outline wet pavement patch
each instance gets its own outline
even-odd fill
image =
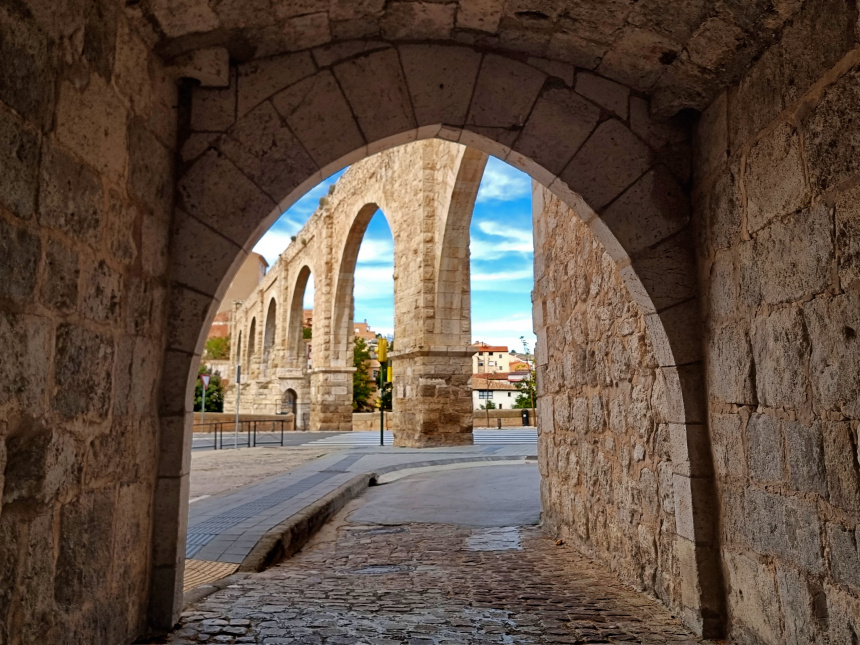
[[[495,528],[483,529],[475,530],[467,539],[467,549],[473,551],[492,551],[521,550],[520,533],[518,527],[499,527]]]

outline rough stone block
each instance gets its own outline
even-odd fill
[[[40,223],[44,226],[61,230],[85,242],[95,245],[99,241],[101,224],[104,217],[105,201],[101,182],[97,174],[87,167],[77,162],[54,146],[49,145],[44,148],[41,170],[38,218]]]
[[[815,405],[824,410],[839,410],[847,417],[855,419],[860,418],[860,339],[857,334],[860,329],[860,297],[853,292],[830,299],[816,299],[804,305],[804,315],[812,348],[810,363],[810,372]]]
[[[49,39],[38,27],[35,21],[19,18],[16,11],[1,11],[0,16],[0,31],[5,35],[0,45],[0,60],[4,61],[3,69],[0,73],[0,100],[20,114],[24,118],[30,119],[37,124],[41,124],[48,114],[54,98],[54,84],[49,82],[34,82],[34,79],[46,79],[52,76],[51,66],[53,58],[49,53]]]
[[[822,446],[822,427],[820,423],[816,423],[811,426],[807,426],[795,421],[786,421],[784,425],[785,439],[788,450],[788,461],[791,485],[798,490],[826,495],[827,489],[825,477],[825,461]]]
[[[813,207],[799,212],[765,229],[755,238],[762,298],[770,305],[797,300],[824,290],[830,282],[834,258],[834,247],[830,209],[820,203]]]
[[[41,409],[43,402],[50,362],[52,337],[50,324],[47,318],[2,312],[0,316],[0,344],[4,349],[3,359],[0,363],[0,404],[4,404],[14,399],[25,410]]]
[[[523,126],[546,79],[546,74],[526,64],[493,55],[486,55],[482,62],[467,119],[467,123],[475,126],[499,128],[513,128]]]
[[[844,0],[819,0],[813,3],[803,5],[802,9],[787,25],[782,35],[779,46],[783,53],[783,65],[785,80],[784,92],[786,106],[799,99],[856,44],[854,29],[857,19],[856,10],[851,3]],[[816,43],[811,48],[808,43]]]
[[[723,551],[723,558],[725,563],[728,593],[728,610],[733,619],[731,636],[743,641],[756,639],[765,643],[779,643],[781,638],[779,594],[774,573],[770,568],[744,555],[728,551]],[[749,632],[753,635],[751,639]]]
[[[737,151],[746,141],[759,132],[785,108],[783,100],[784,76],[782,54],[776,46],[765,50],[757,62],[751,67],[733,90],[729,94],[729,125],[731,152]]]
[[[68,490],[80,485],[80,477],[83,466],[83,455],[75,441],[66,433],[54,432],[42,422],[24,418],[12,431],[6,442],[7,455],[5,471],[4,504],[20,501],[29,504],[42,504],[53,501],[60,490]]]
[[[577,75],[575,88],[577,93],[591,100],[626,121],[628,113],[628,103],[630,91],[627,87],[605,78],[584,72]]]
[[[806,204],[808,196],[800,150],[800,136],[790,124],[783,123],[753,146],[748,156],[744,181],[747,198],[747,226],[750,234],[765,226],[773,219],[798,210]]]
[[[860,600],[835,586],[827,585],[825,589],[826,597],[826,610],[822,612],[827,619],[830,643],[850,643],[857,638],[860,633]]]
[[[836,247],[838,262],[839,281],[843,288],[849,287],[860,280],[860,186],[839,194],[836,204]]]
[[[413,40],[448,39],[453,28],[456,6],[448,3],[422,2],[392,2],[387,5],[385,13],[380,25],[383,37],[390,40]]]
[[[414,45],[400,47],[400,55],[417,121],[419,126],[439,123],[459,126],[465,122],[481,60],[480,54],[470,49],[458,47],[442,48],[436,46]],[[428,68],[426,62],[430,56],[434,58],[434,65]]]
[[[806,400],[806,392],[809,380],[804,367],[809,353],[809,342],[800,310],[794,306],[773,311],[769,316],[757,319],[753,326],[752,341],[755,366],[755,378],[758,401],[769,407],[800,407]]]
[[[392,49],[372,53],[340,64],[334,67],[334,72],[366,139],[370,143],[414,129],[416,125],[408,92],[397,52]]]
[[[702,114],[695,130],[694,163],[694,173],[698,180],[709,176],[715,171],[721,169],[727,157],[728,145],[728,135],[727,122],[728,118],[727,99],[727,94],[723,91]]]
[[[816,602],[814,590],[810,588],[810,583],[796,570],[779,567],[777,571],[782,612],[785,618],[785,631],[784,636],[786,645],[805,645],[812,643],[819,642],[819,627],[813,609]]]
[[[856,530],[847,529],[837,524],[828,523],[826,528],[830,554],[830,566],[833,576],[837,581],[850,586],[856,590],[860,590],[860,552],[858,548]]]
[[[685,192],[665,166],[659,166],[647,173],[617,199],[603,214],[604,221],[628,253],[632,255],[651,246],[684,228],[689,221],[690,213],[689,201]]]
[[[592,209],[599,210],[620,194],[648,169],[651,164],[651,152],[646,145],[619,121],[612,119],[602,123],[579,150],[576,155],[560,176],[573,190],[581,194]]]
[[[234,70],[231,74],[231,85],[224,89],[196,87],[192,92],[191,109],[191,117],[190,121],[192,130],[199,132],[223,132],[229,129],[236,119],[236,79]]]
[[[284,89],[315,73],[315,66],[310,54],[306,52],[287,54],[270,58],[254,60],[239,66],[237,74],[238,90],[237,104],[238,114],[239,119],[262,102]]]
[[[750,476],[761,481],[780,481],[783,477],[783,445],[780,421],[770,416],[755,414],[750,417],[747,428],[747,438],[749,447],[748,462]]]
[[[110,410],[114,349],[110,337],[70,324],[63,324],[58,327],[56,335],[53,408],[64,418],[72,418],[82,415],[86,415],[94,419],[104,419]]]
[[[749,541],[753,548],[760,553],[770,553],[784,558],[801,566],[812,573],[821,573],[825,567],[821,552],[820,523],[815,506],[797,498],[785,497],[750,487],[745,493],[745,514],[747,518],[747,533]]]
[[[138,229],[137,220],[140,212],[137,207],[127,202],[116,189],[111,189],[109,195],[109,203],[106,220],[106,227],[109,249],[114,258],[123,263],[130,264],[137,256],[138,249],[135,235]]]
[[[3,189],[0,193],[0,202],[14,214],[26,220],[33,216],[35,203],[39,139],[36,134],[26,129],[17,119],[5,112],[0,112],[0,173],[4,178]],[[3,74],[0,74],[0,86],[2,86]],[[0,53],[4,46],[0,44]]]
[[[108,579],[111,563],[111,555],[114,502],[112,489],[104,489],[83,494],[64,506],[60,512],[59,551],[54,589],[54,599],[62,607],[70,608],[80,602],[80,594],[99,596],[99,588]]]
[[[167,217],[171,214],[173,191],[173,154],[161,144],[140,119],[132,119],[129,128],[129,169],[131,190],[145,206],[158,216]]]
[[[147,64],[150,54],[147,46],[132,29],[121,17],[117,24],[116,47],[116,55],[112,80],[121,93],[127,98],[135,112],[141,116],[150,116],[153,104],[153,84],[150,78]]]
[[[78,154],[94,169],[119,183],[125,173],[127,162],[126,131],[128,111],[111,86],[98,75],[91,75],[89,84],[81,92],[68,82],[61,85],[57,114],[56,136],[59,141]]]
[[[263,192],[228,159],[211,150],[200,157],[178,182],[179,206],[239,245],[244,246],[263,213],[268,213],[275,207],[275,202]],[[230,213],[229,219],[225,213]]]
[[[860,456],[857,446],[857,440],[853,433],[851,424],[847,422],[829,422],[824,425],[823,442],[826,471],[827,488],[831,504],[848,512],[853,513],[860,511]]]
[[[81,314],[90,319],[102,322],[116,322],[120,319],[123,289],[123,278],[122,274],[113,269],[105,261],[100,261],[87,269],[84,273],[83,285],[81,300]]]
[[[806,122],[806,152],[808,161],[810,181],[814,192],[819,193],[836,186],[846,179],[860,173],[860,122],[854,117],[860,110],[860,68],[855,68],[827,89],[826,93]]]
[[[280,117],[271,103],[266,102],[251,111],[237,122],[226,137],[221,140],[220,148],[236,165],[239,169],[276,202],[286,196],[295,188],[318,170],[317,166],[288,128],[284,127]]]
[[[616,39],[612,47],[603,57],[597,70],[600,74],[618,81],[626,86],[643,92],[652,88],[665,70],[660,57],[675,54],[679,45],[671,39],[654,31],[627,26]]]
[[[686,234],[677,235],[632,256],[632,266],[651,299],[654,308],[658,311],[680,303],[696,296],[698,292],[693,245]]]
[[[168,222],[154,217],[145,215],[142,219],[141,228],[141,262],[144,272],[151,276],[163,276],[166,272],[168,264],[169,226]]]
[[[504,8],[505,0],[477,0],[459,7],[456,16],[456,26],[461,29],[471,29],[491,33],[496,33]]]
[[[217,28],[221,25],[218,16],[205,0],[190,0],[180,3],[175,3],[168,0],[154,0],[151,4],[151,10],[165,34],[171,39],[198,32],[206,32]]]
[[[710,434],[712,441],[714,468],[718,478],[732,477],[743,478],[746,474],[745,465],[747,461],[744,448],[741,416],[736,414],[712,414],[709,419],[710,423]]]
[[[25,300],[30,298],[35,288],[37,273],[41,256],[41,239],[25,229],[14,226],[0,218],[0,295],[19,300]]]
[[[715,181],[709,197],[707,208],[707,223],[710,243],[716,249],[725,249],[733,245],[739,238],[743,213],[739,177],[739,170],[735,164],[729,164],[718,176]]]
[[[540,96],[515,146],[516,151],[524,155],[549,171],[554,175],[562,171],[567,163],[589,136],[597,124],[600,113],[599,109],[566,87],[548,87]]]
[[[46,269],[50,278],[42,285],[42,300],[45,305],[59,311],[67,312],[76,310],[78,300],[79,260],[77,252],[52,239],[48,244],[45,256]],[[5,281],[0,280],[0,285]]]

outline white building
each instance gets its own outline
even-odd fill
[[[512,358],[506,346],[491,346],[480,342],[474,344],[478,349],[477,353],[473,356],[473,374],[509,372]]]
[[[495,409],[513,409],[517,398],[520,393],[513,382],[511,382],[506,379],[497,379],[482,377],[472,377],[473,399],[473,409],[479,410],[490,401],[495,404]]]

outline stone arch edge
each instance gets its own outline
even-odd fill
[[[529,65],[493,54],[482,54],[470,88],[471,101],[453,126],[447,119],[424,124],[415,114],[446,117],[452,112],[443,105],[434,112],[408,82],[417,75],[406,72],[403,64],[398,65],[400,77],[390,81],[415,102],[403,108],[402,118],[387,131],[375,132],[373,144],[365,142],[333,160],[325,159],[305,177],[251,230],[242,226],[234,235],[237,257],[246,254],[272,222],[304,192],[340,167],[387,148],[412,141],[435,137],[472,146],[502,159],[536,178],[576,210],[587,203],[571,182],[570,168],[584,165],[593,148],[610,135],[625,137],[647,157],[614,192],[599,216],[595,215],[589,223],[619,266],[632,295],[643,305],[667,381],[673,386],[672,406],[679,428],[677,445],[678,467],[689,472],[676,472],[675,498],[680,540],[685,540],[681,555],[689,564],[686,607],[685,622],[699,633],[712,634],[722,620],[722,583],[706,571],[719,568],[707,511],[714,507],[703,501],[713,494],[708,471],[710,449],[703,412],[703,386],[698,341],[682,338],[698,325],[677,314],[696,310],[696,286],[678,294],[657,293],[662,270],[696,274],[683,251],[684,240],[676,236],[678,225],[650,246],[629,253],[630,215],[625,219],[623,199],[662,161],[646,140],[653,138],[644,125],[634,126],[632,111],[627,123],[604,113],[605,121],[591,123],[576,150],[559,152],[566,161],[552,169],[536,159],[544,153],[529,149],[527,131],[541,130],[540,107],[551,92],[574,93],[547,83],[548,75]],[[172,329],[165,354],[160,403],[163,424],[160,441],[161,453],[156,507],[174,517],[166,545],[158,534],[153,537],[152,623],[157,626],[171,625],[176,602],[169,612],[163,602],[165,587],[157,581],[172,580],[174,599],[181,570],[187,495],[186,436],[190,435],[190,419],[185,402],[190,377],[199,361],[206,326],[229,283],[230,268],[239,266],[236,258],[222,272],[223,279],[211,297],[197,291],[197,315],[189,321],[180,298],[171,298],[171,324],[196,325],[200,332],[195,342],[185,329]],[[522,116],[476,117],[485,108],[476,90],[483,80],[507,66],[537,86]],[[216,230],[201,209],[187,214],[177,209],[184,216],[205,224],[221,242],[230,232]],[[363,120],[361,106],[352,104],[342,117],[355,123]],[[161,490],[181,490],[184,484],[186,493],[169,495],[173,502],[160,505]],[[236,171],[253,185],[252,172],[227,159]],[[174,277],[171,291],[188,290],[188,285]],[[472,50],[457,46],[442,46],[460,55]],[[194,162],[179,181],[179,194],[184,196],[183,184]],[[566,123],[557,137],[578,124]],[[643,279],[641,267],[655,267]],[[184,258],[172,258],[172,265],[182,265]],[[178,451],[184,456],[179,459],[172,453]],[[480,125],[481,120],[497,125]],[[381,52],[370,52],[368,59]],[[358,101],[354,94],[346,98]]]

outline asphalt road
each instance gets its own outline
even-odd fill
[[[540,517],[540,477],[536,463],[500,466],[484,466],[424,473],[409,476],[390,483],[370,488],[365,496],[366,502],[347,517],[350,523],[393,525],[416,523],[450,524],[481,527],[506,527],[538,524]]]

